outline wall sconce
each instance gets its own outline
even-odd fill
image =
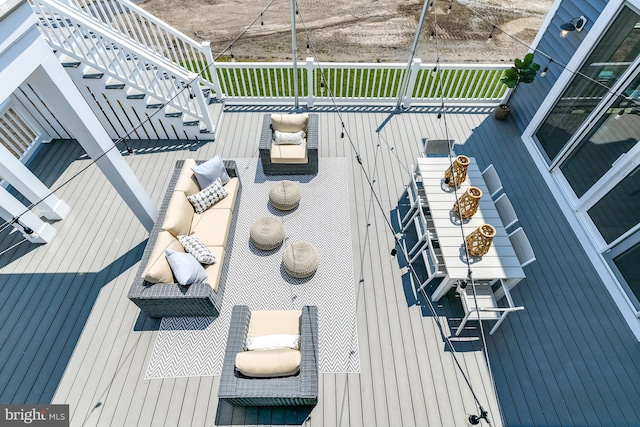
[[[569,32],[574,31],[580,32],[584,27],[587,22],[587,18],[583,16],[574,18],[568,22],[560,25],[561,30],[560,37],[565,38]]]

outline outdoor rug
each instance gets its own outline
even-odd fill
[[[319,372],[324,373],[356,373],[360,372],[356,319],[355,287],[350,222],[347,164],[345,158],[320,159],[319,172],[316,176],[299,176],[265,177],[259,159],[236,159],[242,186],[239,204],[236,208],[237,221],[234,233],[228,237],[233,240],[231,255],[227,260],[228,270],[222,274],[226,284],[221,313],[218,318],[163,318],[146,374],[146,379],[161,378],[220,375],[222,367],[232,307],[236,305],[247,305],[253,310],[298,309],[306,305],[318,305],[319,323]],[[319,269],[312,277],[304,279],[293,279],[287,275],[282,266],[282,252],[289,243],[300,240],[308,241],[317,247],[320,255]],[[283,246],[273,251],[259,251],[250,244],[249,233],[252,223],[258,218],[269,215],[279,217],[285,226],[286,237]],[[273,184],[282,179],[299,182],[302,198],[298,208],[288,212],[278,211],[269,204],[268,193]]]

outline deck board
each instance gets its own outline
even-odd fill
[[[310,412],[293,408],[233,408],[217,400],[219,376],[147,380],[143,379],[157,334],[158,321],[145,316],[126,298],[148,235],[95,165],[56,193],[72,207],[69,218],[53,224],[59,232],[50,244],[38,246],[22,243],[18,233],[0,232],[0,327],[0,403],[41,402],[70,403],[73,425],[136,426],[270,425],[301,424],[312,426],[462,425],[465,415],[479,411],[452,357],[457,357],[483,406],[488,409],[494,425],[636,425],[640,415],[640,346],[628,329],[525,150],[512,122],[494,122],[486,108],[451,109],[442,120],[436,120],[437,108],[416,108],[394,115],[391,109],[346,109],[340,115],[320,107],[319,141],[321,157],[347,157],[361,374],[321,374],[319,404]],[[512,292],[517,304],[525,304],[526,311],[513,314],[486,343],[504,419],[500,416],[475,322],[453,342],[455,353],[447,347],[423,296],[415,295],[406,267],[389,254],[395,243],[388,221],[426,137],[455,139],[455,151],[473,156],[481,169],[493,162],[538,259],[524,270],[528,276]],[[124,157],[154,202],[159,205],[176,159],[209,158],[218,153],[227,158],[256,157],[264,109],[258,106],[227,107],[216,141],[127,141],[138,154]],[[90,163],[79,144],[66,140],[44,145],[28,166],[48,185],[56,186]],[[463,313],[453,290],[435,306],[445,334],[451,335]],[[339,136],[344,121],[345,139]]]

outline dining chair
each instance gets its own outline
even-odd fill
[[[478,282],[480,283],[470,284],[465,287],[459,284],[457,288],[465,314],[455,333],[456,337],[460,334],[469,320],[486,321],[497,321],[488,334],[492,335],[506,318],[509,313],[516,311],[524,310],[524,306],[515,306],[508,288],[503,283],[502,288],[507,300],[507,307],[500,307],[497,302],[499,299],[495,297],[492,287],[490,282]]]
[[[532,247],[522,227],[520,227],[509,234],[509,239],[520,264],[523,268],[536,260],[536,258]],[[502,286],[496,290],[495,295],[498,301],[499,300],[506,295],[503,290],[512,290],[522,279],[520,278],[514,278],[510,279],[501,279]]]
[[[424,249],[425,246],[428,245],[431,240],[436,240],[435,226],[434,226],[433,221],[428,211],[423,208],[419,208],[409,224],[407,226],[412,225],[415,232],[416,240],[414,244],[409,248],[407,248],[407,252],[410,257],[410,262],[415,258],[415,254]],[[403,230],[406,237],[408,227]]]
[[[501,181],[493,164],[489,164],[486,169],[482,173],[482,175],[491,197],[494,201],[496,196],[503,188]]]
[[[410,224],[417,213],[418,208],[421,208],[427,212],[428,212],[428,206],[426,200],[420,174],[417,172],[412,172],[411,176],[403,197],[406,197],[406,206],[408,206],[406,213],[400,215],[400,222],[402,230],[405,231]]]
[[[422,138],[423,146],[422,157],[448,157],[450,154],[453,158],[455,155],[453,148],[455,141],[446,139],[434,139]]]
[[[509,228],[518,222],[518,219],[515,211],[507,195],[503,192],[494,202],[496,209],[503,224],[505,229]]]

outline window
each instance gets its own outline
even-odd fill
[[[611,243],[626,232],[640,223],[640,167],[634,170],[621,181],[610,191],[589,209],[588,214],[600,233],[607,243]]]
[[[636,243],[636,244],[613,258],[612,262],[616,270],[617,275],[621,280],[622,286],[627,289],[627,293],[638,311],[640,308],[640,264],[638,261],[640,258],[640,243]]]
[[[560,168],[565,177],[578,197],[582,196],[611,168],[613,163],[623,154],[629,151],[640,139],[640,105],[635,101],[640,99],[640,74],[627,88],[624,93],[628,98],[619,97],[614,103],[598,121],[564,162]]]
[[[640,51],[640,14],[625,6],[596,46],[572,81],[568,86],[535,135],[549,160],[553,160],[562,150],[583,123],[590,115],[606,95],[608,91],[635,60]]]

